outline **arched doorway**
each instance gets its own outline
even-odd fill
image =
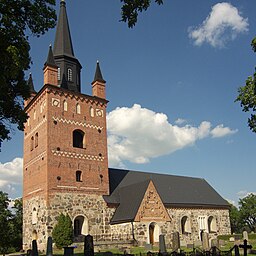
[[[151,224],[150,222],[149,229],[149,243],[153,245],[159,242],[160,229],[158,225],[156,224],[158,223],[153,222]]]
[[[81,235],[87,235],[88,233],[88,219],[85,217],[81,215],[78,215],[74,220],[74,235],[75,241],[81,241],[83,240],[83,236]]]

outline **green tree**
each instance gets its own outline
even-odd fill
[[[248,227],[251,231],[256,232],[256,195],[255,195],[251,193],[252,194],[250,194],[242,199],[239,200],[239,204],[240,208],[239,211],[241,219],[244,225]]]
[[[128,23],[128,27],[132,28],[137,23],[138,13],[141,12],[146,11],[149,7],[151,3],[151,0],[120,0],[123,4],[121,8],[121,14],[122,16],[121,21],[126,22]],[[163,0],[154,0],[156,4],[157,3],[159,5],[163,4]]]
[[[64,246],[68,246],[72,244],[73,240],[73,233],[72,222],[68,214],[64,215],[65,214],[61,213],[58,218],[58,222],[57,223],[53,229],[52,236],[57,248],[61,248]]]
[[[242,225],[240,213],[238,209],[238,208],[231,204],[230,203],[230,208],[229,212],[231,228],[231,233],[240,233],[242,230]]]
[[[246,85],[238,89],[238,96],[235,101],[239,101],[243,111],[246,112],[250,112],[251,115],[248,119],[248,125],[250,129],[254,132],[256,132],[256,72],[252,75],[254,76],[249,76],[247,80],[246,81]],[[256,52],[256,36],[252,41],[251,45],[254,52]]]
[[[30,95],[29,87],[24,76],[24,72],[30,68],[31,60],[29,53],[30,48],[28,35],[39,36],[43,34],[49,29],[55,27],[56,17],[55,11],[53,8],[55,4],[55,0],[0,0],[0,69],[0,145],[3,140],[10,139],[10,133],[12,124],[16,124],[19,130],[23,130],[27,116],[25,112],[24,112],[22,99],[27,99]]]
[[[5,255],[9,250],[12,246],[12,242],[13,228],[10,221],[12,217],[12,213],[11,212],[8,208],[10,200],[9,201],[7,193],[0,191],[0,254],[1,254]]]
[[[16,251],[20,251],[22,248],[22,235],[23,217],[23,211],[22,198],[18,198],[20,199],[15,199],[13,209],[14,213],[13,217],[11,221],[13,226],[13,230],[14,232],[13,234],[12,245],[15,249]]]

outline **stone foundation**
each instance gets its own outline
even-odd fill
[[[139,245],[143,245],[148,243],[152,243],[152,239],[156,245],[159,241],[159,235],[164,233],[167,246],[171,248],[172,237],[172,233],[177,230],[180,234],[180,238],[183,244],[192,244],[196,241],[200,240],[199,218],[205,218],[206,230],[209,234],[210,238],[213,238],[220,234],[230,234],[230,228],[229,213],[227,209],[199,209],[171,208],[167,209],[171,222],[158,222],[153,220],[149,222],[139,222],[110,225],[110,221],[115,211],[115,208],[108,207],[102,197],[98,195],[84,195],[73,193],[59,193],[49,197],[48,205],[46,205],[46,201],[44,197],[34,196],[33,199],[24,200],[24,216],[23,231],[24,229],[23,239],[24,249],[30,248],[32,239],[37,239],[39,251],[45,251],[47,238],[52,235],[52,230],[57,222],[57,217],[62,213],[69,214],[74,225],[76,217],[84,219],[81,231],[82,235],[90,234],[94,237],[95,245],[102,246],[126,243],[131,245],[134,241]],[[181,221],[184,216],[188,217],[190,225],[190,232],[183,232]],[[214,229],[214,231],[209,230],[207,221],[211,216],[216,219]],[[149,231],[150,225],[153,230],[153,234],[150,239]]]

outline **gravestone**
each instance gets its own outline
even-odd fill
[[[86,237],[85,235],[84,244],[84,256],[94,256],[94,252],[93,237],[91,235],[87,235]]]
[[[146,251],[148,251],[152,250],[153,246],[152,248],[152,244],[145,244],[144,248],[145,248]]]
[[[52,256],[53,255],[52,242],[52,237],[48,237],[47,242],[47,247],[46,256]]]
[[[179,232],[175,232],[173,233],[172,242],[172,247],[173,251],[177,251],[176,252],[180,249],[180,239]]]
[[[244,256],[247,256],[247,251],[248,249],[252,249],[252,247],[250,244],[249,246],[246,239],[245,239],[243,244],[241,244],[240,243],[239,248],[243,248],[244,250]]]
[[[231,242],[235,242],[235,238],[234,237],[230,237],[229,240]]]
[[[167,250],[166,249],[165,238],[163,234],[162,234],[160,235],[159,236],[159,252],[162,254],[166,254]]]
[[[247,240],[248,242],[248,232],[247,231],[243,231],[243,240]]]
[[[64,256],[73,256],[74,254],[74,247],[65,246],[64,248],[63,246],[64,250]]]
[[[236,245],[234,246],[235,256],[240,256],[239,248],[238,245]]]
[[[208,251],[210,249],[209,244],[209,237],[207,232],[203,232],[202,235],[202,244],[203,250]]]
[[[219,247],[218,243],[218,239],[216,238],[214,238],[210,240],[210,247]]]
[[[37,242],[38,241],[34,240],[32,242],[32,255],[34,256],[38,256],[38,251]]]

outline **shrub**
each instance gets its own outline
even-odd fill
[[[72,244],[73,240],[73,233],[72,222],[69,216],[61,213],[58,218],[58,222],[57,223],[53,229],[52,236],[56,246],[59,249],[65,246],[68,246]]]

